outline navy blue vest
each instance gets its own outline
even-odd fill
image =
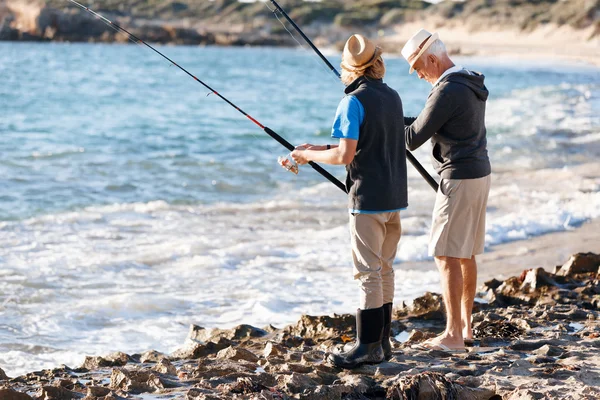
[[[345,93],[356,97],[364,107],[365,115],[360,131],[356,154],[352,162],[346,166],[347,173],[346,185],[349,195],[349,209],[354,210],[380,212],[404,208],[408,207],[407,182],[406,151],[404,135],[404,123],[402,102],[397,92],[389,87],[381,80],[369,79],[363,76],[358,78],[346,88]]]

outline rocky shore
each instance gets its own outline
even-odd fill
[[[104,399],[306,399],[471,399],[475,400],[600,399],[600,254],[579,253],[550,273],[541,268],[526,270],[519,276],[500,281],[494,279],[481,286],[474,316],[475,341],[465,354],[414,350],[410,346],[438,334],[444,327],[443,306],[439,295],[431,293],[395,308],[392,329],[394,337],[394,357],[388,362],[349,371],[336,369],[324,362],[327,352],[353,340],[355,322],[353,315],[303,316],[296,324],[280,329],[271,326],[263,328],[241,325],[229,330],[207,329],[193,324],[183,347],[170,355],[148,350],[142,354],[117,353],[101,357],[88,357],[79,368],[63,367],[10,378],[0,369],[0,400]]]
[[[318,46],[340,49],[348,35],[357,31],[377,39],[390,52],[399,53],[398,48],[419,27],[425,26],[439,31],[451,47],[452,52],[462,54],[499,55],[507,52],[528,55],[563,55],[599,63],[600,31],[600,5],[598,0],[526,0],[500,1],[472,0],[466,2],[444,1],[437,4],[419,0],[356,0],[352,1],[322,0],[318,2],[299,0],[281,0],[281,4]],[[150,42],[193,45],[256,46],[297,46],[296,42],[268,8],[274,8],[269,2],[242,2],[235,0],[198,1],[192,0],[167,0],[159,2],[147,0],[96,0],[83,2],[139,37]],[[0,40],[23,41],[92,42],[127,42],[128,38],[86,12],[62,0],[0,0]]]

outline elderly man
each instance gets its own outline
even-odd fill
[[[400,210],[407,208],[407,185],[406,152],[403,137],[404,125],[402,104],[398,93],[384,84],[385,66],[381,56],[382,50],[361,35],[352,35],[346,43],[341,64],[346,96],[340,102],[333,125],[332,136],[339,139],[339,145],[319,145],[304,144],[291,153],[298,165],[313,161],[329,164],[344,164],[347,170],[346,185],[348,192],[351,241],[354,270],[354,278],[359,282],[360,294],[360,306],[356,316],[357,339],[353,347],[347,351],[329,356],[328,361],[338,367],[354,368],[366,363],[373,364],[391,358],[390,331],[392,305],[394,294],[394,271],[392,266],[401,234]]]
[[[429,249],[429,254],[434,257],[441,276],[442,288],[447,317],[446,329],[441,335],[422,344],[421,348],[464,351],[465,341],[472,340],[471,314],[476,291],[477,267],[475,256],[484,252],[486,208],[491,180],[491,169],[486,146],[485,110],[488,91],[484,84],[484,75],[455,65],[449,57],[443,43],[437,35],[421,29],[403,46],[402,55],[410,65],[409,73],[416,71],[419,78],[431,83],[433,87],[429,95],[424,110],[415,118],[405,118],[405,136],[407,147],[412,151],[431,139],[433,164],[441,179],[434,206]]]

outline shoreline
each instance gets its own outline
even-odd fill
[[[98,400],[187,398],[192,399],[300,399],[304,400],[361,398],[380,399],[433,399],[449,390],[459,399],[492,400],[515,400],[527,398],[596,399],[600,396],[600,359],[596,351],[600,346],[600,254],[580,253],[570,257],[554,274],[540,269],[525,269],[520,275],[502,281],[494,279],[484,284],[485,301],[476,302],[473,318],[476,343],[464,353],[414,350],[411,346],[438,334],[444,327],[443,306],[439,295],[428,293],[410,304],[394,308],[392,321],[393,355],[391,360],[375,365],[366,365],[351,371],[336,369],[322,360],[332,348],[340,348],[354,336],[354,315],[313,316],[303,315],[297,323],[278,329],[270,326],[263,329],[241,324],[233,329],[207,329],[192,324],[184,346],[169,355],[150,350],[140,354],[115,353],[111,355],[88,357],[78,369],[67,366],[25,374],[11,379],[0,368],[0,398],[21,400],[82,398]],[[413,393],[404,398],[398,393]]]

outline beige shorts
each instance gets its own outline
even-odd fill
[[[483,254],[485,242],[486,209],[491,182],[491,175],[482,178],[461,180],[453,179],[442,179],[439,186],[433,211],[432,226],[429,247],[429,255],[439,257],[470,258],[474,255]]]

